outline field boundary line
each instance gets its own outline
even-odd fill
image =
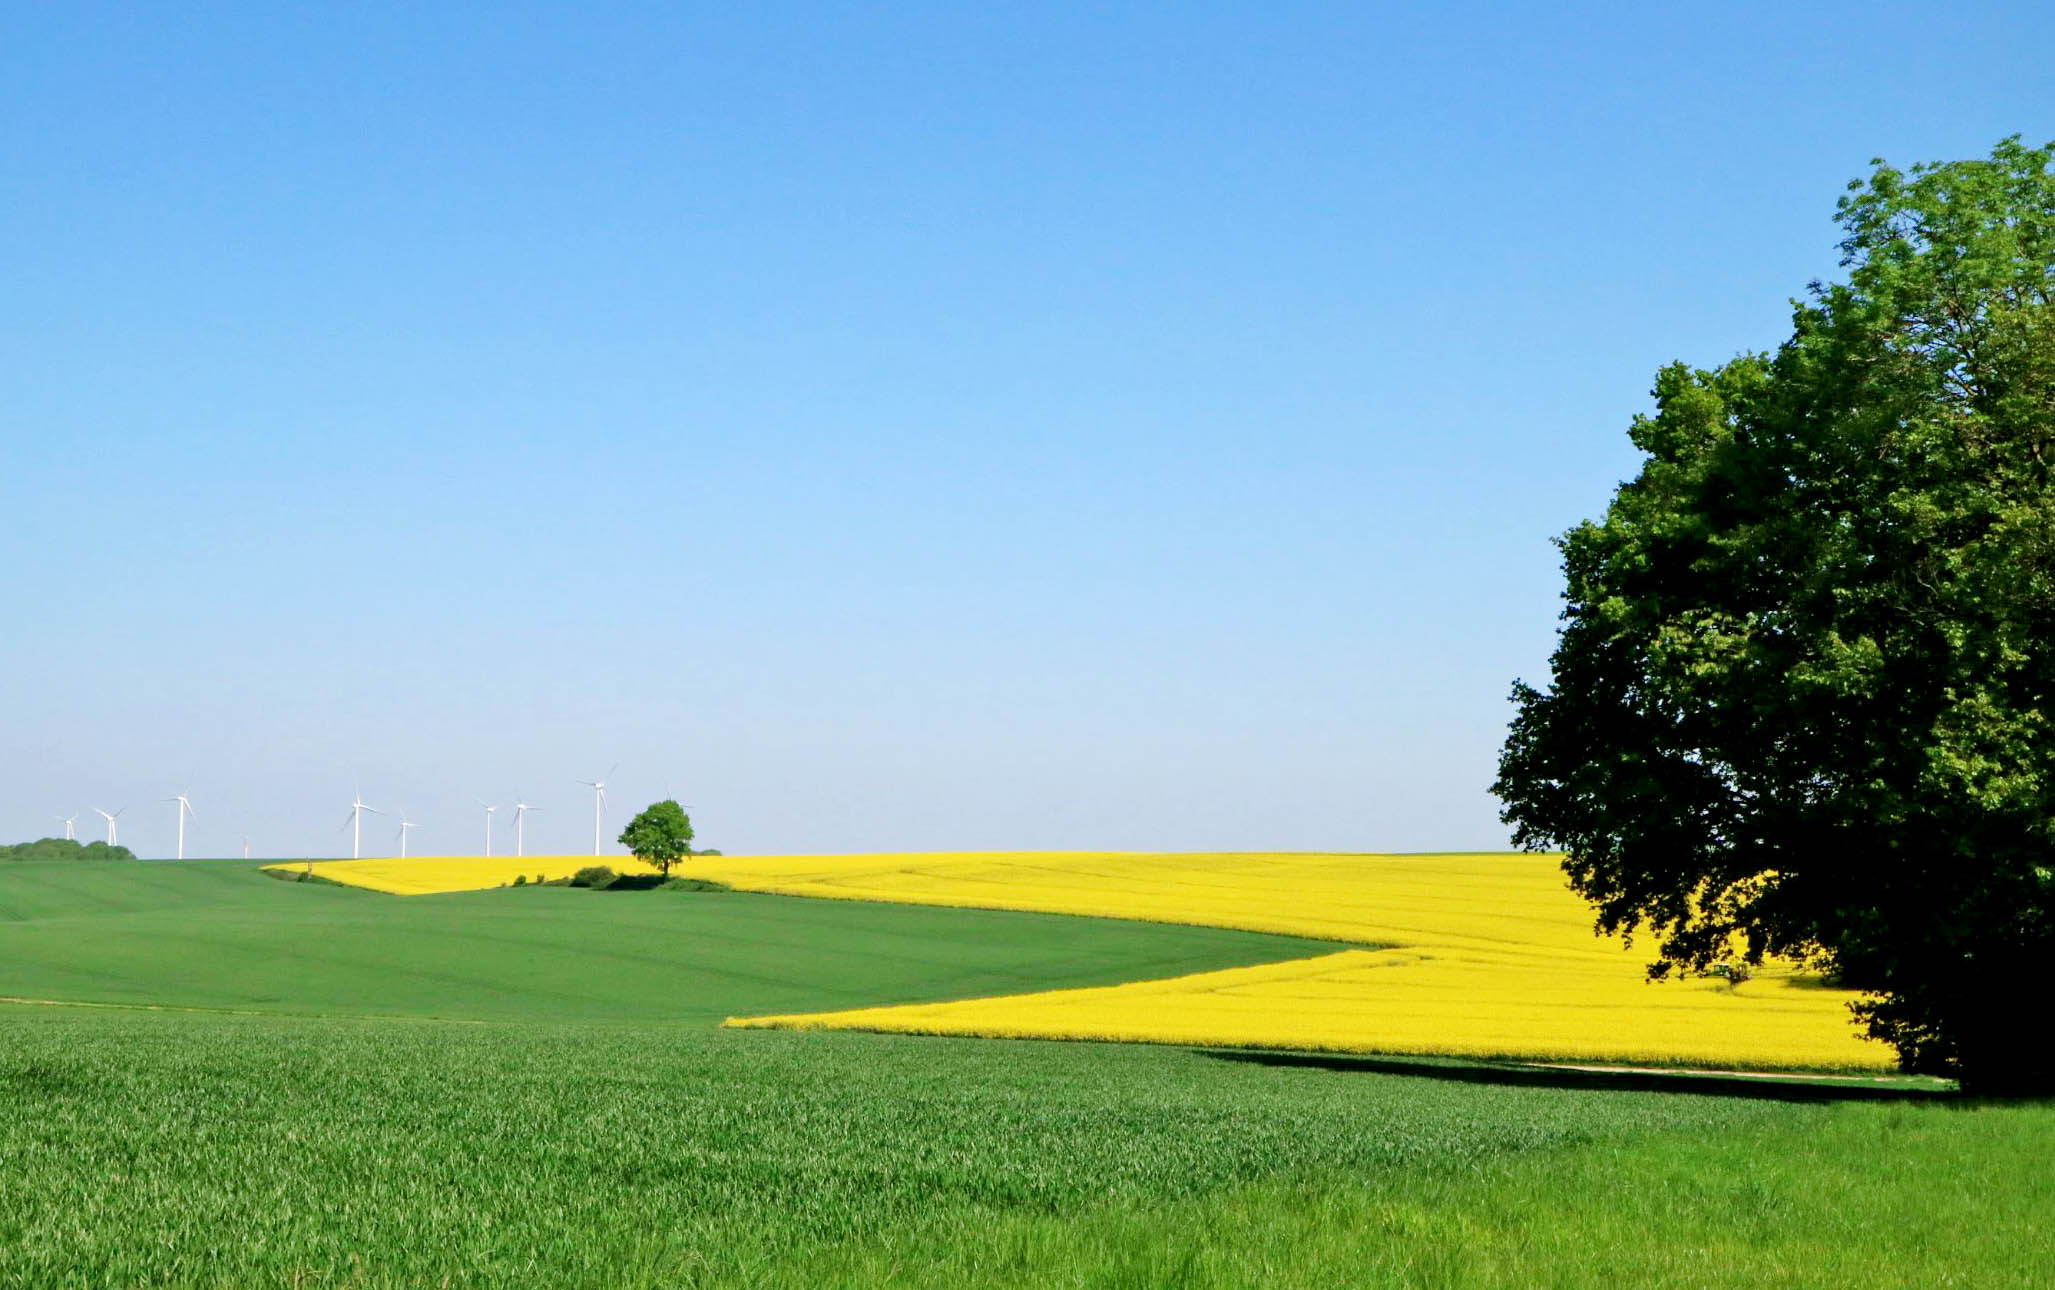
[[[36,1007],[147,1011],[311,1020],[422,1022],[486,1026],[496,1023],[486,1019],[434,1016],[316,1012],[295,1012],[218,1006],[52,999],[0,994],[0,1004]]]

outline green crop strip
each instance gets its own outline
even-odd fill
[[[424,1016],[509,1020],[718,1021],[729,1015],[863,1006],[1092,985],[1290,959],[1331,949],[1326,942],[1245,932],[1001,912],[813,901],[750,894],[677,891],[598,893],[562,887],[476,892],[408,902],[341,886],[268,881],[248,864],[190,863],[114,865],[19,864],[0,870],[0,994],[34,998],[322,1014]]]

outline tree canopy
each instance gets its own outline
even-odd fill
[[[36,841],[10,845],[0,845],[0,861],[97,860],[136,860],[135,854],[126,847],[97,840],[85,843],[72,839],[46,837]]]
[[[1656,377],[1654,410],[1629,429],[1647,459],[1604,514],[1562,537],[1566,609],[1547,691],[1521,684],[1495,787],[1521,846],[1563,848],[1572,885],[1594,902],[1602,929],[1656,934],[1655,975],[1777,955],[1805,960],[1866,995],[1857,1016],[1914,1071],[1955,1075],[1984,1092],[2049,1091],[2055,1076],[2039,1059],[2046,1008],[2030,1000],[2055,951],[2055,352],[2055,147],[2029,148],[2013,137],[1982,159],[1894,169],[1880,161],[1838,203],[1846,281],[1812,286],[1782,347],[1701,370],[1673,364]]]
[[[688,815],[675,800],[666,799],[650,806],[635,817],[617,839],[638,858],[656,867],[667,877],[673,864],[691,853],[690,844],[694,835]]]

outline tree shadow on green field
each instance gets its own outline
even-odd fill
[[[664,885],[666,879],[660,874],[620,874],[596,890],[623,892],[654,890]]]
[[[684,892],[729,892],[734,889],[727,884],[700,878],[654,874],[629,873],[617,875],[607,882],[593,886],[592,890],[615,892],[661,890]]]
[[[1578,1090],[1668,1093],[1793,1102],[1908,1101],[1957,1100],[1963,1096],[1952,1086],[1936,1082],[1860,1082],[1864,1077],[1806,1077],[1614,1069],[1421,1058],[1302,1053],[1225,1049],[1197,1049],[1199,1055],[1219,1061],[1278,1067],[1316,1069],[1348,1074],[1387,1075],[1496,1086]]]

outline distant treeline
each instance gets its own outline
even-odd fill
[[[132,861],[137,858],[127,847],[98,841],[82,843],[75,840],[47,837],[36,841],[11,845],[0,845],[0,861],[94,860],[117,860]]]

